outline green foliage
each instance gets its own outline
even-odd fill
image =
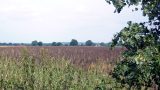
[[[42,46],[43,44],[43,42],[39,41],[41,42],[39,42],[35,40],[36,41],[32,41],[31,45],[34,46]]]
[[[60,42],[57,42],[56,45],[57,46],[61,46],[64,45]]]
[[[88,46],[93,46],[95,44],[90,40],[89,40],[85,42],[85,45]]]
[[[25,47],[22,51],[22,54],[19,59],[1,56],[0,57],[0,89],[3,90],[95,90],[105,90],[116,89],[121,86],[120,85],[116,83],[113,79],[106,74],[97,72],[100,70],[94,70],[86,71],[80,68],[78,68],[72,65],[69,61],[70,60],[64,60],[63,58],[57,59],[51,58],[53,57],[48,56],[47,50],[43,49],[40,50],[40,58],[37,58],[33,56],[29,56],[31,55]]]
[[[101,41],[100,46],[107,46],[107,44],[103,42],[102,43]]]
[[[51,46],[52,44],[52,46],[56,46],[56,42],[52,42]]]
[[[78,46],[78,41],[74,39],[72,39],[70,43],[70,46]]]
[[[124,6],[125,8],[126,5],[131,6],[132,5],[136,6],[141,5],[141,7],[142,5],[141,10],[143,10],[143,15],[146,16],[147,15],[148,16],[150,20],[157,18],[158,20],[157,16],[159,15],[160,7],[160,1],[158,0],[105,0],[108,2],[106,3],[113,4],[116,9],[115,12],[116,12],[120,13]],[[137,10],[137,7],[135,7],[135,10]]]
[[[39,46],[43,46],[43,42],[38,42],[37,45]]]
[[[150,87],[154,84],[158,85],[159,90],[160,88],[160,71],[159,73],[160,66],[159,61],[160,63],[160,57],[159,59],[160,51],[160,0],[106,0],[109,4],[113,4],[114,5],[116,9],[115,11],[119,13],[123,8],[123,7],[127,5],[129,6],[134,5],[134,6],[141,5],[141,10],[143,11],[143,15],[148,17],[148,22],[136,23],[128,22],[128,26],[123,29],[117,34],[115,35],[112,43],[112,47],[113,47],[118,44],[120,44],[126,48],[126,50],[123,54],[123,57],[121,62],[117,64],[113,72],[113,77],[119,82],[125,86],[129,84],[129,88],[135,88],[140,89],[144,86],[147,87],[145,88]],[[138,10],[136,6],[134,10]]]
[[[62,46],[64,45],[60,42],[52,42],[51,46]]]
[[[118,43],[119,43],[126,48],[126,50],[123,54],[123,58],[121,62],[116,66],[113,72],[113,77],[117,79],[117,81],[122,83],[123,85],[127,84],[130,88],[132,87],[137,88],[146,87],[150,87],[154,84],[152,83],[157,83],[155,84],[160,85],[160,84],[155,82],[159,82],[159,76],[160,74],[157,68],[159,69],[160,65],[158,64],[160,60],[159,57],[160,54],[159,43],[155,37],[154,34],[148,32],[150,31],[142,25],[135,23],[128,22],[128,27],[126,27],[117,34],[115,36],[113,40],[112,46],[114,46]]]
[[[137,23],[128,22],[128,27],[126,27],[120,31],[120,32],[115,35],[112,43],[112,47],[113,47],[118,44],[122,44],[121,45],[126,47],[128,50],[134,52],[132,51],[136,52],[139,49],[143,49],[147,47],[147,46],[151,46],[156,44],[156,39],[152,33],[150,33],[148,29],[142,25],[141,25]]]
[[[141,25],[147,30],[148,28],[148,31],[144,31],[144,33],[148,33],[153,34],[154,38],[156,38],[156,40],[158,40],[160,35],[160,0],[106,0],[109,4],[113,4],[115,6],[116,10],[116,12],[120,13],[120,12],[123,8],[123,7],[127,5],[129,6],[133,5],[135,6],[140,5],[142,6],[141,9],[143,11],[143,15],[148,17],[148,22],[143,22],[139,24]],[[136,7],[135,7],[136,9],[138,8]]]
[[[38,45],[38,41],[34,40],[36,41],[32,41],[31,45],[33,46],[37,46]]]

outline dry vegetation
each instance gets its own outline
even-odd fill
[[[41,58],[41,53],[44,49],[46,54],[46,55],[55,59],[61,59],[68,60],[73,64],[77,66],[78,66],[82,67],[86,69],[87,68],[92,68],[96,65],[94,64],[103,64],[99,66],[101,66],[109,71],[110,71],[117,61],[119,60],[120,56],[120,55],[124,49],[125,48],[116,48],[113,50],[109,49],[111,48],[103,47],[69,47],[61,46],[59,47],[0,47],[0,55],[2,56],[13,57],[11,58],[21,59],[19,58],[22,54],[22,50],[23,48],[27,48],[28,51],[30,55],[35,57],[37,60]],[[108,65],[107,66],[107,67],[104,66]]]
[[[120,85],[113,80],[106,72],[110,72],[113,67],[117,61],[123,49],[121,48],[116,48],[116,49],[112,51],[108,48],[104,47],[0,47],[0,74],[1,72],[0,79],[0,89],[3,90],[95,90],[110,90],[114,88],[116,89],[120,88]]]

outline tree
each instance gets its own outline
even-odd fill
[[[8,43],[9,47],[10,46],[14,45],[12,43]]]
[[[56,46],[60,46],[64,45],[60,42],[56,43]]]
[[[70,46],[78,46],[78,41],[74,39],[72,39],[70,43]]]
[[[88,46],[93,46],[95,44],[90,40],[89,40],[85,42],[85,45]]]
[[[43,41],[42,43],[41,41],[36,44],[39,46],[43,46]]]
[[[115,12],[116,12],[120,13],[124,6],[128,5],[129,6],[133,5],[137,6],[141,4],[141,10],[143,11],[143,15],[148,17],[148,21],[146,22],[137,23],[133,23],[130,21],[128,22],[128,26],[123,28],[120,32],[115,35],[111,46],[113,47],[118,44],[123,45],[126,49],[126,50],[123,54],[123,60],[119,63],[117,65],[114,69],[112,76],[119,82],[124,86],[127,84],[129,85],[129,88],[134,88],[141,89],[142,86],[145,86],[146,88],[151,87],[154,83],[158,85],[158,90],[160,90],[160,41],[160,0],[111,0],[106,0],[109,4],[113,4],[116,9]],[[137,9],[139,8],[135,7],[135,11],[139,10]]]
[[[32,41],[31,45],[33,46],[37,46],[38,44],[39,43],[35,40],[33,41]]]
[[[58,44],[56,42],[51,42],[53,43],[50,45],[55,46]]]
[[[106,45],[103,41],[102,43],[101,41],[100,46],[106,46]]]

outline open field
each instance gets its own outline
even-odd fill
[[[121,52],[125,49],[121,48],[116,48],[113,50],[109,49],[111,48],[103,47],[67,47],[63,46],[65,47],[0,47],[0,54],[1,56],[5,56],[14,58],[19,59],[19,58],[22,54],[22,49],[26,48],[31,56],[34,56],[38,62],[39,57],[40,59],[41,57],[42,51],[44,51],[46,55],[55,59],[61,59],[68,60],[73,64],[77,66],[77,65],[84,68],[88,68],[89,66],[99,62],[101,62],[106,63],[111,66],[107,69],[110,70],[112,65],[113,65],[119,60]]]
[[[109,90],[115,88],[120,88],[120,85],[113,80],[108,74],[113,68],[113,67],[120,57],[120,53],[125,49],[121,48],[117,48],[112,51],[108,48],[104,47],[0,47],[0,74],[1,72],[0,79],[0,88],[3,90]]]

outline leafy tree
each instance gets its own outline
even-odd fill
[[[37,46],[38,45],[38,41],[34,40],[35,41],[32,41],[31,45],[33,46]]]
[[[100,46],[106,46],[106,45],[103,41],[102,43],[101,41]]]
[[[57,46],[61,46],[64,45],[60,42],[57,42],[56,45]]]
[[[113,47],[118,44],[120,44],[126,48],[126,50],[123,54],[123,57],[121,62],[117,64],[113,72],[113,77],[119,82],[123,85],[129,85],[129,88],[134,88],[141,89],[142,86],[145,86],[146,88],[151,87],[154,83],[158,85],[158,90],[160,90],[160,41],[160,0],[106,0],[109,4],[113,4],[116,9],[115,12],[116,12],[120,13],[124,6],[128,5],[129,6],[134,5],[135,7],[135,11],[139,10],[138,9],[137,6],[140,5],[142,6],[141,9],[143,11],[143,15],[148,17],[148,21],[146,22],[137,23],[133,23],[130,21],[128,22],[128,26],[124,28],[118,33],[115,35],[113,40],[112,41],[112,47]]]
[[[58,44],[56,42],[51,42],[53,43],[50,45],[55,46]]]
[[[9,47],[10,46],[14,45],[12,43],[8,43]]]
[[[94,43],[90,40],[89,40],[85,42],[85,45],[88,46],[94,46]]]
[[[36,44],[39,46],[43,46],[43,41],[42,43],[41,41]]]
[[[78,46],[78,41],[74,39],[72,39],[70,43],[70,46]]]

